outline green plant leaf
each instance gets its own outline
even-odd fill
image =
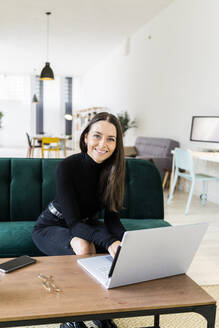
[[[131,120],[129,115],[127,111],[125,111],[117,114],[117,118],[119,119],[122,129],[123,135],[125,135],[125,133],[128,129],[137,127],[136,121],[135,120]]]

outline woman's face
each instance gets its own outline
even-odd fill
[[[92,125],[89,132],[85,135],[85,139],[84,140],[87,146],[87,152],[90,157],[96,162],[98,163],[102,163],[104,161],[112,155],[116,147],[116,143],[117,135],[116,127],[111,123],[107,121],[98,121]]]

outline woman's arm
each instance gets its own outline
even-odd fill
[[[109,245],[108,250],[108,251],[112,257],[114,257],[116,253],[118,246],[122,245],[121,244],[121,242],[124,232],[126,231],[120,220],[119,213],[111,211],[106,208],[105,209],[104,221],[107,228],[110,233],[115,236],[116,240]]]
[[[110,209],[105,208],[105,210],[104,221],[106,225],[109,232],[114,235],[117,236],[118,240],[120,240],[121,242],[124,232],[126,231],[120,220],[120,217],[118,212],[114,212],[109,210]]]

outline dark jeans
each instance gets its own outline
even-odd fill
[[[44,254],[52,256],[61,255],[75,255],[70,244],[71,239],[74,237],[74,229],[69,229],[65,223],[64,219],[60,219],[54,215],[47,209],[41,214],[37,220],[32,233],[32,238],[35,244]],[[105,253],[106,249],[102,247],[95,245],[97,253]],[[99,228],[103,227],[104,229],[104,224],[100,222],[97,222]]]

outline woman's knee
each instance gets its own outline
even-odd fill
[[[90,244],[89,242],[81,238],[75,237],[73,237],[70,243],[71,246],[76,255],[86,255],[91,253],[91,249]]]

